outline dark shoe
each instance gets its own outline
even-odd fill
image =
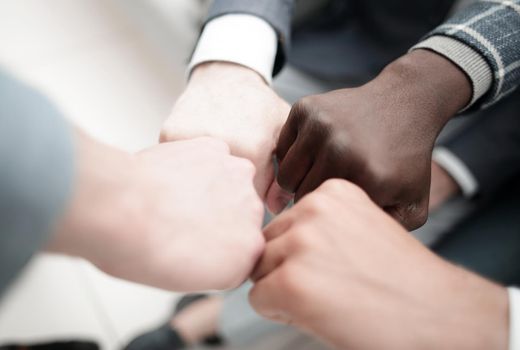
[[[99,346],[93,342],[71,341],[65,341],[63,342],[56,342],[44,344],[32,345],[10,345],[0,346],[0,350],[99,350]]]
[[[157,329],[139,336],[130,342],[125,348],[125,350],[173,350],[185,348],[186,344],[177,332],[170,327],[168,323]]]
[[[132,340],[123,350],[174,350],[186,348],[186,344],[177,331],[171,328],[169,320],[168,322],[156,330],[145,333]],[[190,305],[200,300],[207,298],[207,295],[201,294],[192,294],[182,297],[176,305],[175,309],[172,316],[175,316]],[[223,344],[222,339],[216,335],[206,338],[203,342],[203,344],[211,346],[218,346]]]

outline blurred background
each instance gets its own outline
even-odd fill
[[[51,98],[66,115],[96,138],[129,151],[135,151],[157,142],[159,129],[183,86],[185,67],[198,34],[207,0],[2,0],[0,4],[0,66],[36,86]],[[135,335],[164,321],[169,315],[176,295],[116,280],[101,273],[84,261],[63,257],[40,255],[34,259],[0,303],[0,344],[50,341],[60,339],[90,339],[98,342],[103,349],[117,349]]]

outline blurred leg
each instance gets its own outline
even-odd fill
[[[434,250],[447,259],[452,261],[498,282],[511,285],[520,283],[520,231],[520,180],[515,182],[510,187],[505,189],[486,205],[478,210],[465,220],[448,235],[434,246]]]

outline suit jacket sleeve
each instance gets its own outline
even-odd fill
[[[479,187],[479,197],[487,197],[508,182],[520,178],[520,92],[517,92],[500,103],[484,111],[479,112],[474,123],[458,135],[445,142],[442,146],[446,147],[464,163],[476,179]]]
[[[509,302],[509,324],[510,328],[509,333],[509,350],[520,350],[520,289],[513,287],[508,288]]]
[[[0,252],[0,295],[34,253],[40,249],[50,234],[52,225],[62,211],[69,196],[73,175],[73,146],[71,130],[60,114],[45,98],[1,71],[0,72]]]
[[[279,44],[273,74],[277,74],[283,66],[288,48],[290,44],[291,22],[292,12],[294,4],[294,0],[215,0],[210,10],[207,22],[217,17],[229,14],[240,13],[253,15],[261,18],[268,22],[275,30],[278,36]]]
[[[474,93],[481,90],[481,82],[489,82],[480,96],[472,102],[474,108],[486,108],[513,92],[520,84],[520,0],[497,0],[493,1],[476,1],[463,10],[459,12],[428,34],[425,40],[431,43],[426,47],[445,55],[468,74],[473,82]],[[487,67],[478,64],[478,60],[464,48],[469,48],[487,63]],[[445,38],[452,41],[441,40]],[[455,41],[462,45],[454,44]]]

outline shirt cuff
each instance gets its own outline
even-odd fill
[[[509,337],[509,350],[520,350],[520,290],[515,288],[508,288],[509,300],[509,322],[510,326]]]
[[[435,52],[445,57],[451,61],[464,71],[471,81],[473,91],[471,101],[463,110],[467,109],[488,92],[492,85],[493,77],[492,71],[486,60],[475,50],[463,43],[452,38],[438,35],[430,37],[411,48],[411,50],[420,49],[427,49]]]
[[[206,24],[193,55],[188,68],[188,76],[190,76],[194,68],[202,63],[216,61],[235,63],[249,68],[255,71],[269,84],[271,83],[278,42],[276,32],[269,23],[262,19],[252,15],[242,14],[231,14],[215,18]]]
[[[436,147],[433,152],[433,160],[440,166],[453,178],[460,188],[465,197],[470,198],[477,194],[478,190],[478,182],[467,166],[455,155],[448,149],[443,147]]]

